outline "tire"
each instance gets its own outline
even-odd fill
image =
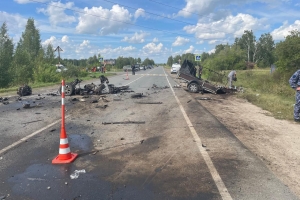
[[[195,93],[199,92],[199,85],[196,83],[190,83],[188,86],[189,93],[190,92]]]
[[[74,94],[75,89],[71,84],[67,83],[66,85],[65,83],[65,94],[66,96],[70,96]]]

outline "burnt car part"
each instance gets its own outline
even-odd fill
[[[233,92],[234,90],[226,88],[225,87],[213,84],[206,80],[200,79],[197,77],[196,76],[196,68],[193,64],[193,63],[187,60],[184,60],[183,65],[182,63],[181,67],[178,72],[178,77],[183,80],[187,82],[187,87],[189,91],[190,92],[195,93],[202,92],[200,93],[209,92],[215,94],[221,94]]]
[[[29,86],[25,84],[25,85],[22,86],[18,88],[17,93],[19,96],[27,96],[32,94],[32,88]]]
[[[75,94],[79,94],[76,92],[80,92],[80,90],[79,91],[76,87],[79,83],[79,89],[80,89],[80,82],[83,80],[76,79],[73,81],[65,84],[65,94],[66,96],[70,96]],[[61,84],[58,90],[61,95],[61,93],[62,85],[61,87]]]

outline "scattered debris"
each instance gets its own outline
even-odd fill
[[[45,95],[52,96],[57,96],[59,94],[55,93],[49,93]]]
[[[202,144],[202,147],[206,147],[206,145],[204,144]]]
[[[0,196],[0,200],[4,200],[7,196],[5,194],[4,196]]]
[[[46,188],[49,190],[52,188],[49,186]]]
[[[143,144],[144,140],[141,140],[140,143]]]
[[[187,103],[191,102],[193,100],[188,100]]]
[[[181,86],[179,85],[174,85],[173,88],[181,88]]]
[[[102,122],[103,125],[112,124],[145,124],[145,121],[126,121],[122,122]]]
[[[36,121],[32,121],[23,123],[20,124],[25,124],[37,122],[42,121],[44,120],[34,120]]]
[[[18,88],[17,93],[19,96],[24,96],[31,95],[32,94],[32,90],[31,87],[26,84]]]
[[[42,114],[40,113],[34,113],[37,114]]]
[[[91,134],[94,134],[94,132],[91,132]]]
[[[7,101],[1,102],[5,105],[8,105],[10,103]]]
[[[57,129],[51,129],[50,132],[53,132]]]
[[[30,108],[30,103],[26,102],[24,103],[23,104],[23,108]]]
[[[107,105],[98,105],[94,107],[96,108],[100,108],[104,109],[109,106]]]
[[[138,93],[131,95],[131,98],[142,98],[143,97],[143,93]]]
[[[71,101],[78,101],[78,99],[76,98],[72,98]]]
[[[83,102],[87,101],[86,100],[82,98],[80,99],[78,100],[82,102]]]
[[[74,173],[73,172],[70,176],[71,179],[77,179],[78,178],[80,173],[86,173],[85,169],[81,169],[83,170],[75,170]]]
[[[125,140],[126,139],[122,137],[121,140]]]
[[[98,100],[93,100],[89,103],[98,103]]]
[[[212,100],[212,98],[208,97],[205,97],[201,98],[196,98],[199,100]]]
[[[15,109],[18,110],[20,110],[20,108]]]
[[[135,103],[142,104],[162,104],[162,102],[137,102]]]

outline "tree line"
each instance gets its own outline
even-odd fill
[[[96,67],[100,65],[99,60],[101,56],[100,54],[92,56],[86,59],[61,59],[56,56],[52,44],[49,44],[43,48],[41,41],[41,36],[39,30],[35,27],[34,19],[29,18],[25,27],[25,29],[16,45],[13,40],[13,39],[9,37],[8,30],[6,22],[3,23],[0,29],[0,88],[4,88],[12,86],[35,83],[59,82],[62,78],[79,77],[87,76],[87,68]],[[143,61],[139,58],[125,57],[117,57],[114,67],[121,69],[124,65],[133,65],[138,63],[145,65],[155,65],[154,60],[147,58]],[[68,70],[58,73],[56,71],[56,66],[54,66],[59,63],[65,65]],[[108,70],[113,66],[107,65]]]
[[[234,44],[220,44],[215,46],[215,53],[209,53],[205,52],[201,54],[201,64],[207,68],[215,70],[240,70],[258,68],[269,68],[272,64],[276,65],[276,68],[282,71],[290,71],[297,70],[300,65],[300,32],[296,30],[290,32],[290,34],[282,41],[275,44],[273,37],[270,33],[262,34],[257,40],[252,30],[245,30],[243,35],[239,38],[235,38]],[[180,60],[188,59],[196,65],[199,64],[195,60],[194,54],[187,53],[189,54],[178,55],[174,57],[170,56],[168,59],[167,64],[170,66]]]

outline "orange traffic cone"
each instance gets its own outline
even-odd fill
[[[61,90],[62,98],[62,120],[60,138],[59,155],[52,160],[52,164],[59,164],[70,163],[74,161],[78,155],[70,152],[70,147],[69,147],[67,135],[65,129],[65,107],[64,103],[65,95],[65,83],[63,79],[62,82],[62,92]]]

